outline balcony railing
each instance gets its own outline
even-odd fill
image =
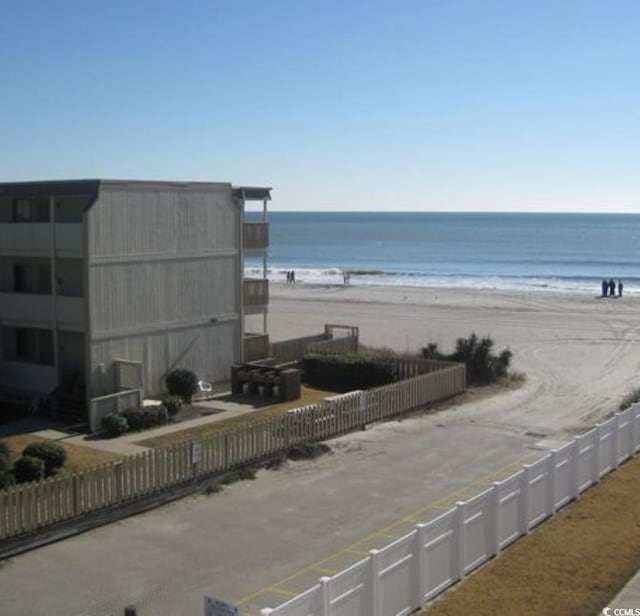
[[[12,293],[0,293],[0,320],[15,321],[43,324],[49,324],[53,321],[54,313],[54,308],[51,295]],[[84,299],[76,297],[56,296],[56,311],[58,324],[80,327],[84,326]]]
[[[17,392],[29,392],[29,394],[48,394],[58,385],[58,375],[56,367],[50,366],[5,360],[0,362],[0,388],[8,388]]]
[[[245,222],[243,228],[243,246],[246,251],[266,249],[269,245],[269,227],[268,223],[263,223]]]
[[[33,256],[49,256],[51,251],[52,233],[51,225],[47,223],[0,223],[0,252],[4,255]],[[83,225],[79,223],[56,223],[55,229],[56,253],[60,256],[83,257]]]
[[[262,307],[267,305],[269,301],[269,282],[265,279],[244,279],[243,284],[244,308],[247,309]]]

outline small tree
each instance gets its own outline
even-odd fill
[[[26,446],[23,450],[22,456],[38,458],[43,461],[45,477],[53,476],[59,469],[63,467],[67,460],[67,453],[65,449],[56,443],[50,442],[35,442]]]
[[[14,467],[15,480],[19,483],[24,483],[28,482],[39,481],[43,479],[45,471],[45,464],[41,459],[29,456],[23,456],[17,460]]]
[[[182,407],[184,403],[183,399],[179,396],[170,394],[162,397],[162,401],[163,405],[167,410],[169,417],[173,418],[178,414]]]
[[[167,376],[165,381],[169,394],[179,396],[187,403],[190,404],[193,396],[198,390],[198,379],[195,373],[189,370],[183,369],[177,369],[170,372]]]
[[[440,352],[436,344],[430,344],[422,349],[422,356],[426,359],[433,359],[454,361],[464,363],[466,367],[467,381],[470,385],[485,385],[493,382],[502,377],[506,376],[512,355],[510,349],[505,349],[497,356],[493,354],[494,341],[488,337],[480,338],[473,332],[468,338],[459,338],[456,342],[456,349],[454,353],[448,355]]]
[[[3,440],[0,440],[0,471],[6,471],[10,470],[12,466],[11,457],[11,451],[9,446],[7,442]]]
[[[15,479],[12,471],[13,467],[11,456],[11,451],[7,442],[0,439],[0,490],[6,489],[15,483]]]
[[[112,412],[104,416],[101,421],[102,428],[104,433],[107,438],[113,438],[121,435],[125,433],[129,430],[129,425],[127,419],[119,413]]]
[[[0,490],[4,490],[10,487],[15,484],[15,478],[12,472],[8,470],[0,470]]]

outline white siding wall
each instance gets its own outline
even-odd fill
[[[169,371],[176,368],[186,368],[194,370],[200,378],[212,382],[216,382],[228,379],[230,364],[239,359],[238,341],[240,337],[239,324],[238,320],[229,322],[197,326],[169,331],[130,336],[93,342],[91,357],[92,373],[91,377],[93,397],[113,392],[115,377],[113,358],[126,359],[142,362],[144,367],[145,390],[149,395],[164,391],[164,378]]]
[[[231,185],[220,185],[219,191],[187,191],[159,189],[112,188],[107,185],[101,187],[98,202],[89,210],[90,258],[132,256],[179,253],[186,251],[238,249],[238,226],[240,222],[237,211],[230,198]]]
[[[199,258],[146,262],[132,262],[113,264],[105,264],[91,268],[90,290],[92,327],[94,334],[100,335],[104,332],[116,332],[133,328],[165,324],[170,325],[192,320],[237,313],[236,292],[239,272],[237,256],[226,256],[217,258]]]
[[[230,365],[240,358],[241,341],[239,291],[242,277],[239,264],[240,212],[231,199],[230,185],[222,184],[210,191],[201,191],[129,186],[125,189],[108,185],[101,187],[99,198],[88,214],[89,286],[89,304],[91,331],[91,367],[92,397],[112,393],[115,382],[112,363],[114,359],[125,359],[144,362],[146,394],[155,394],[163,391],[163,378],[174,367],[190,368],[202,379],[217,381],[228,378]]]

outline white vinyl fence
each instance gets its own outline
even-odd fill
[[[322,577],[317,585],[274,609],[261,609],[260,616],[401,616],[409,614],[451,586],[549,517],[636,453],[640,447],[640,404],[637,404],[549,453],[544,457],[470,499],[459,503],[452,509],[426,524],[418,524],[413,531],[380,550],[371,550],[368,557],[332,577]]]

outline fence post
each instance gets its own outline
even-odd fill
[[[464,577],[465,563],[465,547],[464,543],[465,533],[465,502],[459,500],[456,504],[456,545],[457,549],[456,560],[457,579],[460,580]]]
[[[287,412],[283,417],[284,421],[284,447],[287,452],[291,445],[291,423],[293,415]]]
[[[371,616],[381,616],[380,603],[380,592],[379,583],[380,579],[379,568],[379,551],[374,549],[369,551],[371,586]]]
[[[619,436],[620,426],[620,413],[616,412],[614,416],[614,439],[613,443],[614,457],[614,461],[613,468],[615,469],[619,467],[620,451],[620,440]]]
[[[123,469],[123,461],[119,460],[119,461],[114,462],[114,469],[116,477],[116,502],[121,502],[124,500]]]
[[[571,456],[572,462],[570,469],[571,473],[571,490],[573,498],[576,500],[580,498],[580,475],[579,471],[580,457],[580,450],[581,436],[574,437],[572,452]]]
[[[592,471],[592,483],[597,484],[600,480],[600,455],[601,433],[601,424],[597,424],[595,428],[595,436],[593,448]]]
[[[493,519],[492,540],[493,555],[497,558],[500,553],[501,524],[500,515],[500,483],[494,480],[492,490]]]
[[[426,540],[426,524],[420,523],[416,525],[416,535],[415,548],[416,552],[415,585],[415,589],[414,608],[418,608],[422,607],[425,593],[423,590],[423,585],[426,580],[427,575],[426,566],[425,548]]]
[[[76,516],[80,515],[81,511],[80,486],[80,475],[76,473],[73,477],[72,489],[73,491],[73,501],[74,515]]]
[[[549,468],[547,480],[547,512],[549,516],[554,516],[556,511],[556,491],[557,455],[557,451],[553,448],[549,453]]]
[[[322,616],[330,616],[331,607],[331,603],[329,591],[330,591],[329,587],[330,577],[324,576],[319,579],[321,585],[322,599]]]
[[[316,403],[313,407],[310,412],[311,424],[310,436],[312,441],[316,441],[316,430],[317,416],[317,412],[318,408]]]
[[[630,428],[629,445],[630,443],[629,451],[630,457],[635,457],[636,451],[635,435],[636,429],[637,418],[636,414],[635,405],[633,405],[629,411],[629,422]]]
[[[521,534],[524,535],[528,534],[529,530],[530,520],[530,471],[531,465],[525,464],[523,467],[521,483]]]
[[[229,468],[230,464],[229,460],[230,456],[229,433],[225,431],[224,438],[224,468],[225,470]]]

